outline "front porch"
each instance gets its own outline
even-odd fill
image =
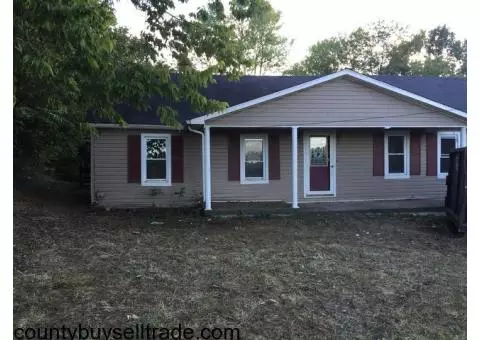
[[[205,133],[205,210],[212,210],[212,202],[225,201],[250,201],[261,202],[277,201],[289,202],[290,208],[299,209],[299,200],[317,198],[336,198],[336,129],[319,129],[294,126],[290,127],[262,128],[222,128],[205,126]]]
[[[410,199],[406,200],[382,200],[360,201],[340,202],[300,203],[298,209],[293,210],[290,203],[282,202],[214,202],[212,211],[207,212],[209,215],[230,217],[237,216],[260,216],[264,215],[283,216],[288,216],[294,214],[304,214],[350,212],[396,212],[443,213],[443,201],[436,199]]]
[[[297,209],[304,211],[346,211],[367,210],[428,209],[442,207],[446,189],[444,180],[428,169],[427,159],[436,159],[436,151],[428,150],[429,136],[435,136],[443,129],[422,127],[406,128],[331,128],[299,127],[255,128],[213,127],[205,126],[205,210],[264,210],[279,211]],[[394,165],[401,171],[400,176],[389,174],[390,170],[387,159],[394,160],[395,155],[387,157],[388,144],[386,138],[391,135],[402,137],[400,145],[401,164]],[[251,161],[245,148],[247,142],[256,143],[258,150],[253,154],[255,166],[249,169],[246,164]],[[248,172],[257,173],[251,182],[247,176]]]

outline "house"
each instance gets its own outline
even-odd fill
[[[118,111],[129,124],[127,129],[89,117],[98,130],[91,139],[91,197],[93,202],[105,207],[122,207],[181,206],[203,201],[206,211],[215,208],[215,202],[244,201],[285,201],[294,208],[309,202],[344,202],[369,200],[434,199],[443,200],[446,191],[445,182],[450,149],[466,145],[467,110],[466,105],[466,78],[436,77],[366,76],[350,70],[344,70],[324,77],[248,76],[238,81],[229,81],[221,76],[203,92],[209,97],[229,103],[229,108],[221,112],[203,115],[192,112],[182,102],[176,106],[185,129],[180,131],[161,125],[154,111],[162,100],[153,98],[150,111],[140,112],[125,105],[118,106]]]

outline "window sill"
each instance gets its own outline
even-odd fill
[[[143,186],[159,187],[166,186],[171,186],[171,182],[161,181],[145,181],[140,184]]]
[[[389,180],[394,179],[392,180],[399,179],[409,179],[410,177],[410,175],[405,175],[401,174],[403,175],[385,175],[384,178],[385,179]]]
[[[269,182],[269,180],[254,180],[242,179],[240,183],[243,184],[268,184]]]

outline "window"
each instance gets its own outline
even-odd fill
[[[409,178],[409,135],[405,133],[386,133],[385,136],[385,178]]]
[[[240,156],[241,172],[240,170],[242,184],[251,184],[268,183],[268,147],[267,136],[263,135],[259,136],[245,135],[241,136]]]
[[[167,186],[171,184],[171,167],[170,169],[171,164],[170,160],[171,154],[171,139],[169,134],[142,134],[141,163],[142,185],[147,186]]]
[[[442,131],[438,132],[437,145],[437,173],[439,178],[445,178],[448,173],[449,169],[450,152],[459,146],[460,133],[455,131]]]

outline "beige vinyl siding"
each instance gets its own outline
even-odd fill
[[[405,99],[398,95],[387,94],[384,90],[375,89],[346,78],[341,78],[270,101],[208,121],[208,125],[240,127],[257,126],[265,127],[298,125],[303,126],[313,125],[317,126],[352,127],[381,127],[388,126],[411,127],[426,126],[430,127],[439,126],[456,126],[465,125],[465,119],[436,110]]]
[[[91,149],[93,153],[92,157],[95,161],[92,165],[92,195],[100,206],[126,208],[159,206],[160,207],[168,207],[183,206],[201,202],[202,196],[201,139],[200,135],[184,134],[184,183],[174,183],[170,186],[155,187],[143,186],[139,183],[128,183],[127,173],[128,169],[127,146],[127,134],[156,133],[169,133],[174,134],[178,132],[154,130],[135,130],[107,129],[99,129],[99,134],[93,137],[93,144]],[[179,195],[183,187],[185,191],[184,195]],[[152,189],[156,191],[158,195],[152,195]]]
[[[147,207],[157,206],[168,207],[191,205],[202,200],[201,148],[201,137],[197,135],[187,134],[184,141],[184,183],[174,183],[169,187],[146,187],[138,183],[127,183],[127,134],[132,133],[144,133],[159,132],[158,130],[128,131],[117,129],[101,129],[99,135],[93,137],[92,152],[92,195],[100,206],[124,208]],[[444,179],[439,179],[435,176],[426,176],[426,139],[424,134],[421,140],[421,175],[405,179],[386,179],[372,175],[373,155],[372,130],[337,130],[336,197],[329,196],[325,197],[314,196],[305,198],[304,191],[303,128],[299,132],[298,151],[298,194],[299,202],[320,201],[379,199],[430,198],[440,199],[444,198],[446,188]],[[240,181],[228,181],[228,130],[213,129],[211,138],[212,194],[212,201],[282,201],[291,202],[291,138],[290,131],[282,131],[280,135],[280,180],[270,180],[268,184],[240,184]],[[185,191],[183,197],[176,195],[183,187]],[[152,197],[152,188],[160,193]]]

